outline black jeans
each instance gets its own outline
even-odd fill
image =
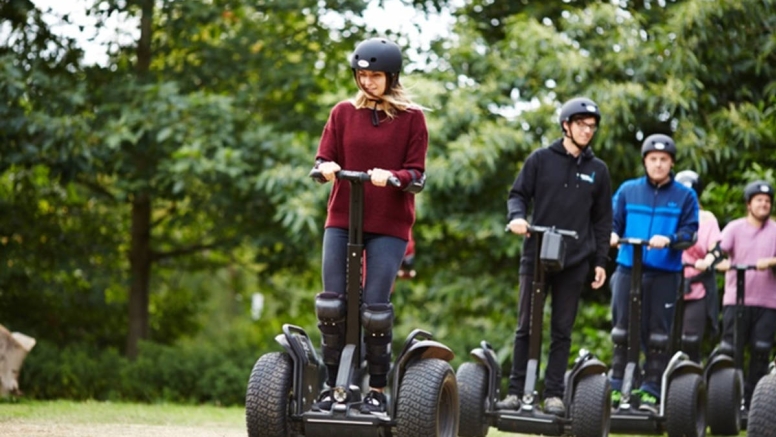
[[[568,365],[571,343],[571,335],[583,286],[590,267],[587,261],[574,266],[570,266],[561,271],[547,274],[546,279],[547,292],[551,302],[551,339],[547,364],[545,371],[544,398],[564,396],[564,376]],[[508,393],[521,396],[524,390],[529,347],[530,296],[532,288],[533,274],[529,275],[520,275],[518,317],[518,326],[515,334],[512,367],[509,380]]]
[[[776,310],[762,307],[747,306],[743,307],[743,316],[739,323],[739,329],[745,344],[739,346],[742,353],[748,345],[750,353],[749,365],[745,380],[745,388],[744,392],[745,404],[748,408],[755,386],[761,377],[767,374],[776,328]],[[736,306],[723,306],[723,329],[722,340],[733,345],[733,328],[736,315]]]

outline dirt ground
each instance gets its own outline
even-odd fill
[[[226,428],[222,426],[204,426],[192,427],[151,425],[101,424],[57,424],[49,425],[11,421],[2,423],[0,427],[0,435],[6,437],[150,437],[246,437],[246,431],[244,427],[234,428]]]

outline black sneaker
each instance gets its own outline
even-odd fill
[[[314,411],[330,411],[334,402],[331,389],[327,389],[322,391],[316,401],[312,404],[311,409]]]
[[[360,410],[362,413],[369,414],[382,414],[386,413],[387,398],[384,393],[375,390],[371,390],[364,398]]]
[[[496,410],[520,410],[521,406],[521,402],[519,396],[514,394],[509,394],[502,400],[497,402],[495,406]]]

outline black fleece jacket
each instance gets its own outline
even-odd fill
[[[595,156],[588,146],[576,157],[566,151],[561,140],[557,140],[548,147],[534,150],[525,161],[509,193],[507,221],[518,218],[524,218],[532,225],[547,226],[576,231],[580,237],[576,240],[566,237],[565,267],[571,267],[580,263],[593,261],[595,266],[606,267],[608,257],[610,236],[612,229],[612,194],[610,177],[607,165]],[[520,272],[524,274],[532,274],[535,249],[535,234],[524,240]],[[532,208],[531,219],[528,218],[528,211]]]

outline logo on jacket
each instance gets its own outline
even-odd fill
[[[593,184],[595,179],[595,172],[594,172],[589,175],[580,173],[576,173],[577,178],[588,183]]]

